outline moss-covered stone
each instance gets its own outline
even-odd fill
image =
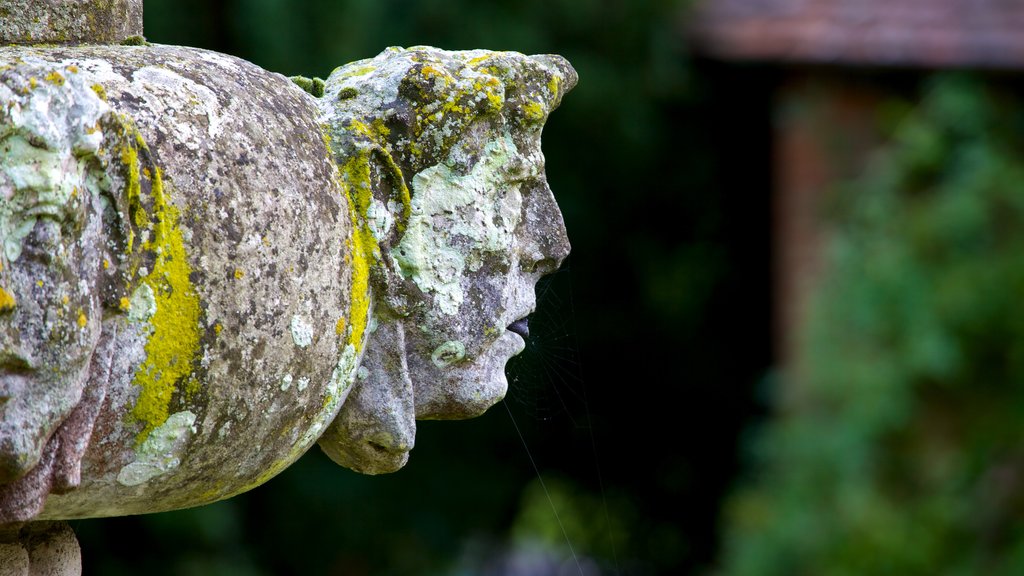
[[[429,48],[389,49],[376,58],[340,68],[326,81],[285,78],[229,56],[180,47],[111,45],[67,48],[0,47],[0,157],[0,350],[14,357],[28,349],[42,368],[2,372],[10,393],[0,435],[0,521],[73,518],[153,512],[208,503],[250,489],[283,470],[317,441],[337,461],[369,474],[393,470],[405,463],[414,442],[415,419],[475,416],[502,397],[506,387],[504,363],[523,348],[525,330],[514,330],[533,309],[533,286],[541,275],[553,271],[569,251],[561,216],[544,179],[540,137],[543,121],[575,81],[575,72],[561,58],[480,51],[447,52]]]
[[[0,44],[114,44],[131,37],[142,38],[142,0],[0,0]]]

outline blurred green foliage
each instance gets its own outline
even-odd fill
[[[828,264],[804,334],[797,380],[783,383],[775,417],[766,425],[755,450],[757,462],[746,487],[730,501],[721,572],[737,576],[968,574],[1012,575],[1024,573],[1024,446],[1021,442],[1021,416],[1024,404],[1024,113],[1018,92],[997,89],[993,80],[944,73],[928,79],[918,104],[896,101],[882,108],[881,121],[889,125],[890,139],[859,180],[838,191],[831,214],[835,232],[828,249]]]

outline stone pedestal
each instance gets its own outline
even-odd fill
[[[143,25],[143,16],[142,0],[0,0],[0,44],[66,44],[119,43],[129,37],[142,35]]]
[[[81,572],[81,557],[79,545],[72,529],[64,522],[37,522],[0,530],[0,576],[79,576]]]

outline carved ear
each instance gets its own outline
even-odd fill
[[[405,232],[411,211],[411,201],[409,189],[403,173],[387,150],[380,146],[375,146],[371,155],[371,190],[377,206],[382,206],[387,213],[380,216],[387,221],[386,229],[381,229],[376,236],[380,252],[379,263],[372,270],[375,292],[390,313],[399,316],[407,315],[409,311],[408,292],[405,287],[406,282],[396,259],[391,256],[391,249],[399,243]]]
[[[387,150],[380,146],[375,146],[372,155],[374,168],[371,172],[372,178],[372,192],[375,198],[388,209],[393,220],[394,226],[387,240],[389,244],[393,244],[399,240],[404,233],[409,217],[411,209],[411,198],[409,188],[403,173]]]
[[[89,169],[95,172],[103,204],[103,228],[107,236],[102,249],[102,267],[100,275],[102,305],[109,309],[125,311],[135,275],[144,260],[142,247],[141,222],[148,220],[147,212],[151,209],[153,183],[160,175],[148,149],[132,126],[114,112],[103,117],[101,128],[104,134],[103,148],[105,155],[95,158]]]

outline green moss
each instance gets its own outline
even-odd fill
[[[310,78],[303,76],[291,76],[290,80],[305,91],[313,96],[318,98],[322,97],[324,93],[325,83],[323,79],[315,77],[314,78]]]
[[[145,38],[144,36],[138,35],[134,35],[128,37],[121,41],[120,45],[127,46],[149,46],[150,44]]]

